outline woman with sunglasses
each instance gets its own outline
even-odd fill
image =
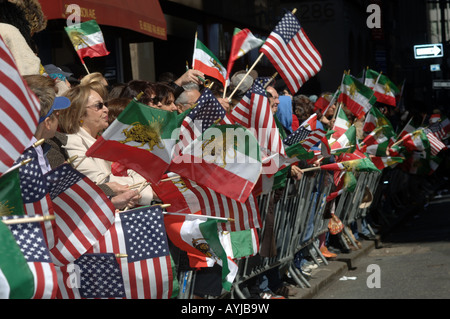
[[[102,159],[85,156],[86,152],[95,142],[97,138],[108,126],[108,109],[105,104],[101,95],[90,85],[79,85],[66,92],[65,95],[71,102],[71,107],[60,112],[59,125],[61,131],[67,135],[67,143],[65,147],[69,157],[78,156],[73,164],[79,171],[98,184],[107,183],[115,193],[121,193],[127,191],[131,185],[141,184],[147,181],[142,176],[133,171],[129,170],[128,176],[116,176],[111,173],[111,162]],[[150,186],[146,186],[140,193],[139,205],[149,205],[153,198],[153,191]]]

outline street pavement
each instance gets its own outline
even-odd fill
[[[367,240],[361,241],[362,248],[349,254],[338,254],[337,260],[331,260],[328,265],[320,267],[313,271],[310,283],[312,288],[303,288],[293,299],[443,299],[450,299],[450,195],[435,197],[423,210],[415,210],[413,214],[409,215],[388,233],[374,241]]]

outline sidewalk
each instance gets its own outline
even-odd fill
[[[310,288],[299,288],[299,292],[294,296],[288,298],[291,299],[311,299],[320,291],[326,288],[329,284],[343,276],[346,272],[354,267],[357,259],[369,253],[376,248],[379,241],[378,235],[376,240],[364,240],[360,241],[362,248],[346,254],[339,254],[334,260],[328,260],[328,265],[322,264],[311,272],[311,279],[309,280]]]

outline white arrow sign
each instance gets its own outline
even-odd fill
[[[443,48],[442,44],[431,44],[427,45],[418,45],[414,46],[415,56],[416,59],[421,59],[434,58],[443,57]]]

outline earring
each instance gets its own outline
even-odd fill
[[[82,119],[81,121],[80,119],[79,124],[82,125],[84,121]]]

